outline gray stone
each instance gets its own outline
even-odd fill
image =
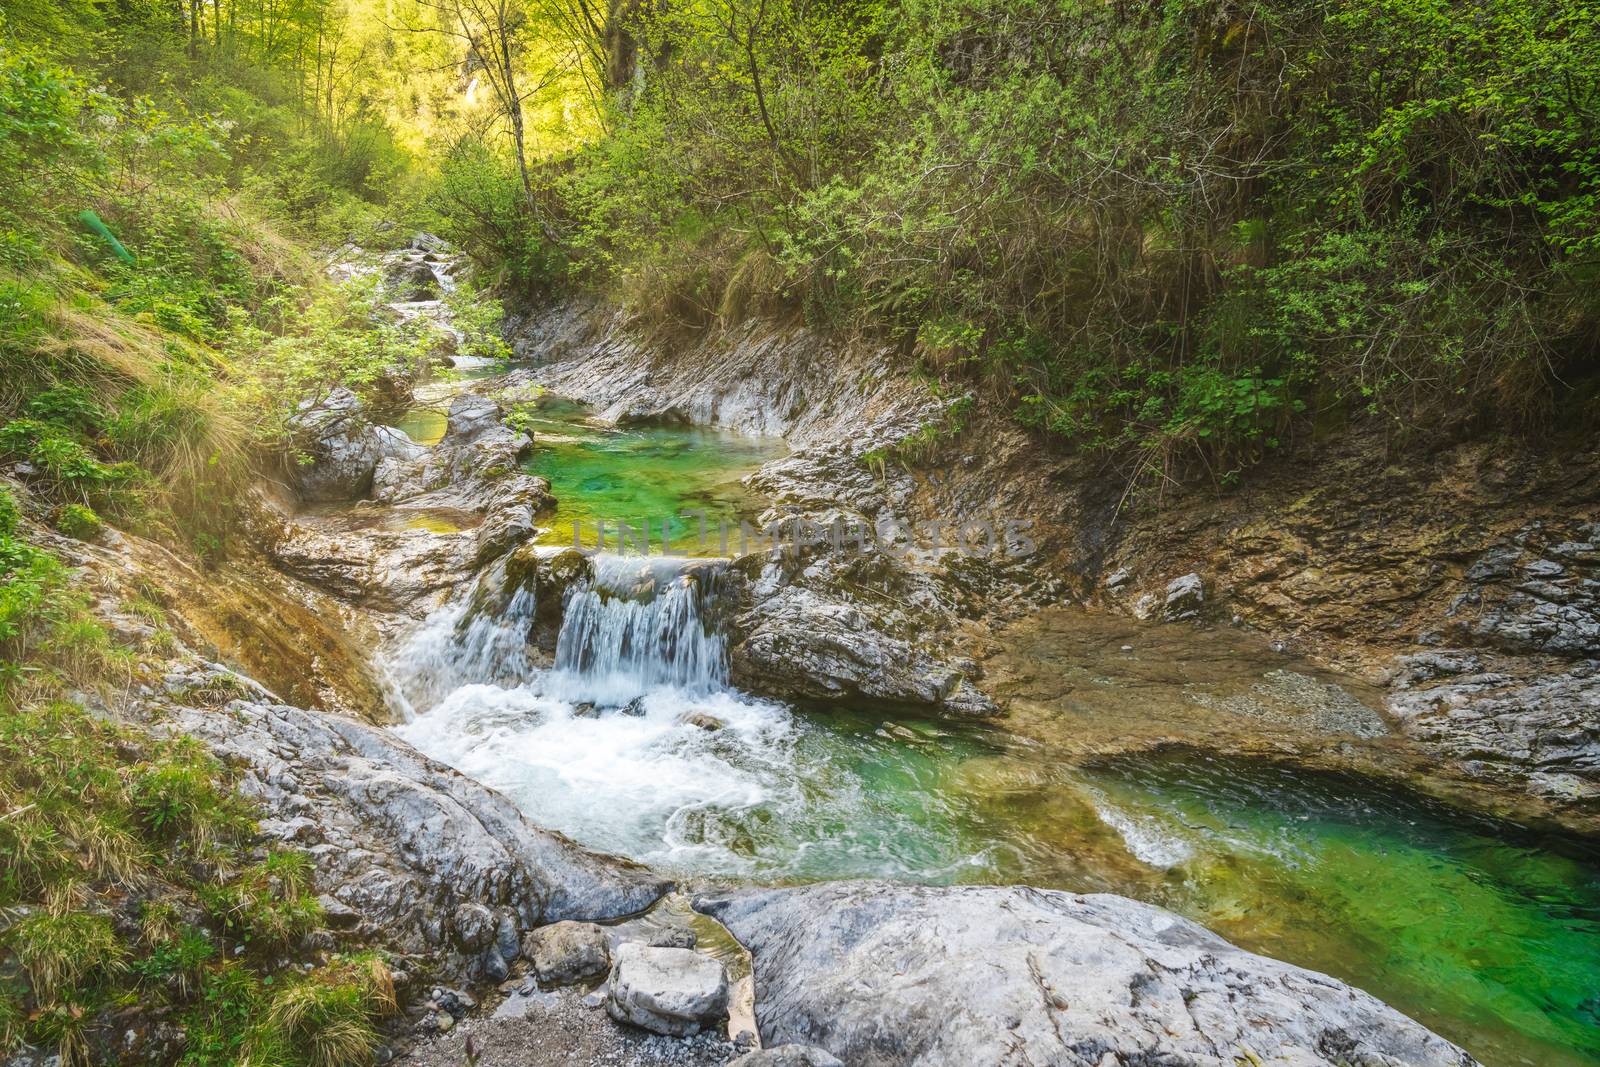
[[[328,842],[311,849],[317,888],[361,914],[397,951],[428,956],[435,973],[479,977],[489,954],[504,959],[495,947],[507,915],[523,930],[557,921],[611,919],[640,912],[660,898],[671,885],[636,864],[595,854],[529,823],[507,798],[420,754],[386,730],[339,716],[278,705],[235,700],[224,712],[175,707],[161,728],[195,736],[240,773],[240,790],[276,817],[310,797]]]
[[[548,985],[559,985],[600,977],[610,969],[611,961],[605,931],[596,924],[567,921],[536,929],[526,936],[524,950],[540,983]]]
[[[1514,660],[1498,671],[1475,655],[1443,654],[1459,671],[1439,671],[1431,664],[1417,664],[1418,657],[1400,657],[1403,666],[1386,705],[1404,734],[1445,755],[1464,762],[1466,769],[1477,777],[1506,782],[1524,781],[1530,793],[1565,802],[1600,803],[1600,661],[1582,661],[1562,670],[1545,670],[1528,676]]]
[[[1197,573],[1189,573],[1173,580],[1167,584],[1162,610],[1162,617],[1169,621],[1179,621],[1198,618],[1204,605],[1205,597],[1205,588],[1203,579]]]
[[[971,1067],[978,1064],[1225,1063],[1248,1060],[1302,1064],[1402,1063],[1416,1067],[1469,1067],[1470,1055],[1363,992],[1330,977],[1240,950],[1192,922],[1156,907],[1109,895],[1083,895],[1018,887],[927,887],[857,882],[738,892],[696,902],[696,907],[720,920],[753,955],[761,1036],[766,1045],[823,1044],[846,1063],[891,1067]]]
[[[825,1050],[812,1046],[796,1044],[787,1044],[770,1048],[751,1051],[731,1062],[728,1067],[844,1067],[843,1062]]]
[[[383,460],[403,461],[413,458],[422,451],[396,430],[371,424],[358,398],[342,386],[317,402],[306,402],[290,421],[296,449],[307,462],[291,461],[289,476],[300,498],[309,503],[347,501],[364,497],[372,487],[375,470]]]
[[[457,906],[453,918],[458,943],[465,949],[481,949],[488,945],[495,933],[496,919],[494,915],[487,907],[475,901],[469,901]]]
[[[999,708],[952,664],[909,641],[882,632],[862,607],[800,586],[788,586],[761,600],[738,622],[745,636],[730,652],[734,682],[761,693],[784,698],[847,701],[894,710],[925,709],[956,718],[983,718],[999,714]]]
[[[669,1036],[685,1037],[717,1025],[726,1016],[729,1002],[729,984],[725,968],[719,961],[689,949],[652,947],[628,942],[617,949],[606,1003],[607,1011],[614,1019]]]

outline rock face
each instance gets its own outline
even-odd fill
[[[830,599],[804,588],[786,588],[762,602],[743,619],[745,637],[733,650],[733,680],[750,690],[791,699],[844,700],[896,710],[925,710],[949,717],[984,717],[998,714],[1000,710],[957,669],[909,641],[893,637],[875,628],[866,612],[854,604]]]
[[[599,977],[607,973],[611,964],[607,938],[603,929],[596,924],[565,921],[535,930],[525,939],[523,952],[530,962],[541,985],[562,985]]]
[[[617,948],[606,1004],[607,1011],[614,1019],[669,1036],[689,1036],[719,1023],[727,1014],[730,986],[722,963],[690,949],[647,946],[628,942]]]
[[[1387,705],[1404,734],[1461,762],[1472,774],[1493,779],[1525,779],[1527,788],[1534,793],[1593,809],[1600,804],[1600,660],[1551,665],[1549,674],[1528,678],[1515,668],[1496,670],[1489,665],[1498,657],[1459,650],[1442,650],[1399,657]]]
[[[730,679],[746,691],[788,700],[844,700],[893,712],[953,718],[984,718],[1001,711],[979,687],[980,670],[952,647],[964,601],[961,566],[972,561],[953,556],[917,567],[902,566],[877,547],[860,552],[816,546],[804,551],[752,554],[735,562],[734,573],[743,577],[740,613],[734,623],[730,652]]]
[[[818,1044],[854,1067],[1060,1064],[1090,1067],[1111,1063],[1229,1065],[1237,1062],[1470,1067],[1472,1057],[1377,1000],[1330,977],[1242,951],[1200,927],[1164,910],[1119,897],[1008,887],[923,887],[859,882],[740,892],[695,903],[720,921],[753,953],[760,1029],[764,1044]]]
[[[397,613],[429,608],[440,594],[454,590],[486,564],[511,550],[534,534],[537,515],[552,504],[545,480],[523,473],[516,463],[530,445],[529,438],[502,425],[498,404],[486,398],[462,394],[452,402],[445,436],[430,449],[409,444],[385,453],[366,474],[366,489],[380,506],[342,513],[284,516],[283,530],[264,547],[285,572],[355,604]],[[366,432],[392,434],[398,432],[367,426]]]
[[[374,474],[382,460],[404,462],[415,458],[423,451],[397,430],[371,424],[357,396],[341,386],[317,403],[306,403],[290,422],[298,448],[310,462],[292,462],[290,478],[301,499],[309,503],[348,501],[364,497],[372,487]]]
[[[495,977],[518,952],[519,932],[564,920],[603,920],[639,912],[666,892],[670,884],[637,865],[592,853],[553,833],[534,827],[501,795],[425,757],[383,730],[336,716],[279,705],[236,701],[220,712],[174,709],[167,728],[193,735],[242,772],[240,791],[264,804],[263,833],[307,850],[316,862],[318,889],[359,915],[367,932],[406,952],[430,952],[443,969],[474,977]]]

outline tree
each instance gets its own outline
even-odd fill
[[[468,71],[478,71],[488,83],[499,110],[508,123],[523,193],[529,212],[543,226],[547,226],[538,207],[529,166],[527,136],[522,103],[555,81],[563,71],[559,65],[549,65],[530,88],[523,77],[523,66],[534,24],[521,0],[418,0],[418,7],[433,13],[433,26],[406,26],[411,32],[433,32],[466,45]]]

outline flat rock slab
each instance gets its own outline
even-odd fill
[[[1471,1056],[1376,999],[1333,978],[1238,949],[1205,929],[1162,909],[1113,895],[1084,895],[1022,887],[925,887],[850,881],[787,889],[743,891],[696,901],[696,908],[718,918],[753,954],[761,1038],[768,1047],[792,1043],[819,1045],[853,1067],[942,1067],[1175,1063],[1221,1067],[1239,1062],[1426,1067],[1470,1067]]]
[[[605,1007],[614,1019],[672,1036],[687,1036],[717,1025],[727,1014],[730,984],[723,964],[691,949],[649,946],[627,942],[617,948]]]

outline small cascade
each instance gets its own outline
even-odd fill
[[[528,658],[527,641],[537,607],[537,595],[531,582],[508,584],[503,560],[482,572],[467,595],[432,613],[417,631],[387,658],[387,667],[412,712],[430,707],[452,691],[466,685],[481,684],[509,687],[524,684],[533,677],[534,667]]]
[[[600,556],[594,560],[594,578],[568,589],[555,656],[556,673],[547,690],[564,698],[610,706],[626,704],[657,688],[670,687],[694,693],[712,693],[726,688],[728,673],[727,641],[718,624],[722,563],[699,562],[686,569],[681,560],[647,560]]]

